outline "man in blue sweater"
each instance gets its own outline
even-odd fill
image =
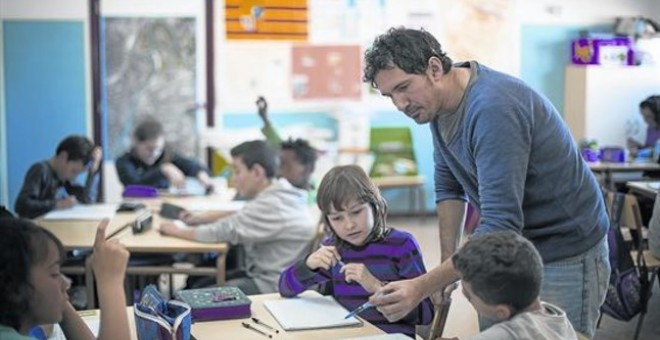
[[[540,298],[563,309],[576,330],[588,336],[593,336],[610,274],[606,236],[609,223],[603,199],[596,180],[580,156],[564,122],[549,100],[518,79],[493,70],[473,61],[454,64],[431,34],[424,31],[401,28],[394,28],[376,38],[373,45],[365,54],[364,80],[390,99],[399,110],[419,124],[428,124],[434,140],[435,186],[442,255],[442,264],[427,274],[411,280],[392,283],[381,289],[387,295],[371,299],[389,319],[395,320],[405,315],[425,297],[456,281],[458,277],[450,259],[459,244],[467,199],[480,209],[482,219],[474,234],[511,230],[522,234],[536,246],[544,261],[544,277]]]

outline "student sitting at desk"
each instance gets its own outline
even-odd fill
[[[69,301],[66,292],[68,283],[59,270],[64,256],[62,243],[50,232],[25,219],[0,218],[0,302],[0,339],[7,340],[34,339],[28,336],[29,331],[37,326],[58,323],[67,339],[93,339],[94,336]],[[127,262],[129,255],[128,251],[115,242],[105,240],[105,231],[108,224],[107,218],[99,224],[91,262],[96,280],[101,311],[101,324],[99,328],[99,339],[129,339],[130,335],[126,307],[126,301],[123,286]]]
[[[48,160],[43,161],[33,164],[28,171],[21,189],[15,203],[15,211],[22,217],[35,218],[54,209],[67,209],[78,203],[93,203],[97,200],[98,171],[102,157],[101,147],[95,147],[93,143],[83,136],[71,135],[62,140],[57,147],[55,155]],[[86,169],[88,173],[84,187],[73,182]]]
[[[413,236],[406,232],[390,228],[386,224],[387,204],[375,185],[360,167],[353,165],[335,167],[326,174],[320,185],[317,198],[317,204],[322,213],[324,224],[331,233],[331,239],[325,241],[320,249],[286,269],[280,276],[280,294],[285,297],[292,297],[317,284],[330,284],[333,295],[341,305],[351,311],[366,302],[369,297],[388,282],[416,277],[426,272],[419,247]],[[433,317],[433,305],[427,297],[414,310],[401,320],[391,323],[379,312],[374,308],[366,310],[358,315],[388,333],[402,333],[414,337],[416,324],[429,324]]]
[[[478,235],[467,242],[452,258],[452,262],[460,277],[464,295],[481,316],[496,323],[470,339],[545,339],[550,340],[577,339],[576,334],[564,311],[558,307],[540,300],[539,296],[543,275],[543,264],[539,254],[531,242],[513,231],[504,231]]]
[[[314,170],[318,152],[310,145],[308,141],[301,139],[290,139],[283,141],[271,123],[268,116],[268,105],[264,97],[260,96],[257,101],[258,113],[264,124],[262,132],[271,146],[280,150],[280,155],[281,163],[279,169],[279,175],[287,179],[292,185],[305,190],[312,191],[311,176]],[[314,195],[309,195],[312,200]]]
[[[194,215],[187,212],[182,213],[182,219],[186,224],[198,227],[192,228],[181,228],[174,223],[168,222],[161,224],[159,231],[163,234],[203,242],[227,242],[233,245],[240,244],[245,246],[247,276],[226,281],[226,285],[240,287],[247,295],[276,292],[279,273],[287,266],[301,258],[310,246],[316,231],[307,204],[307,191],[292,186],[286,179],[274,179],[278,163],[277,153],[263,141],[249,141],[234,147],[230,152],[233,160],[234,172],[233,178],[236,189],[241,196],[249,199],[242,209],[237,212],[229,214],[220,214],[211,212]]]
[[[657,141],[660,137],[660,96],[656,95],[652,95],[639,104],[640,112],[647,125],[646,141],[642,144],[632,138],[627,138],[627,145],[631,158],[635,158],[642,149],[648,149],[652,154]]]
[[[171,185],[177,188],[184,188],[186,176],[191,177],[196,177],[207,192],[213,192],[213,186],[207,171],[203,166],[194,160],[182,157],[165,146],[164,130],[162,124],[153,118],[149,118],[136,127],[133,134],[131,150],[118,158],[115,164],[119,178],[123,185],[145,185],[167,190]]]

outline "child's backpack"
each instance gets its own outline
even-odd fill
[[[630,253],[630,247],[626,244],[621,231],[620,225],[620,221],[625,201],[625,194],[621,193],[615,193],[612,202],[610,216],[610,228],[607,235],[609,248],[609,257],[611,269],[611,274],[605,300],[601,308],[602,312],[616,319],[624,321],[628,321],[642,311],[643,307],[643,296],[645,289],[648,289],[648,283],[643,279],[647,278],[647,273],[644,272],[645,267],[637,268],[634,263]]]

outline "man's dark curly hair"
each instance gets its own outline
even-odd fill
[[[303,139],[293,139],[289,138],[289,139],[281,143],[281,150],[290,150],[294,152],[296,156],[300,163],[312,172],[313,172],[318,155],[317,150],[310,145],[309,142]]]
[[[515,312],[525,309],[539,296],[543,273],[543,264],[539,254],[531,242],[513,231],[504,231],[479,235],[472,238],[452,257],[454,267],[461,275],[462,280],[468,283],[472,286],[473,293],[486,303],[492,305],[506,304],[513,307]]]
[[[378,72],[385,69],[390,69],[396,66],[407,73],[412,74],[423,74],[426,70],[428,66],[428,62],[431,57],[436,57],[440,59],[445,74],[451,69],[453,61],[443,52],[440,44],[437,39],[423,29],[418,30],[400,27],[396,28],[390,28],[386,33],[379,36],[375,39],[373,44],[370,48],[366,50],[364,58],[365,64],[363,79],[364,82],[370,83],[373,88],[377,88],[375,82],[375,78]]]
[[[30,271],[36,265],[46,260],[49,242],[54,242],[62,258],[64,254],[63,246],[56,236],[26,219],[0,218],[0,307],[0,324],[11,327],[19,331],[22,321],[30,312],[30,300],[33,295],[33,287],[30,282]]]

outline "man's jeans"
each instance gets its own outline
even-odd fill
[[[600,315],[600,307],[604,301],[610,275],[609,253],[606,236],[601,241],[581,255],[545,264],[544,269],[544,277],[540,295],[542,300],[558,306],[566,312],[568,318],[576,331],[590,338],[594,335],[597,321]]]

